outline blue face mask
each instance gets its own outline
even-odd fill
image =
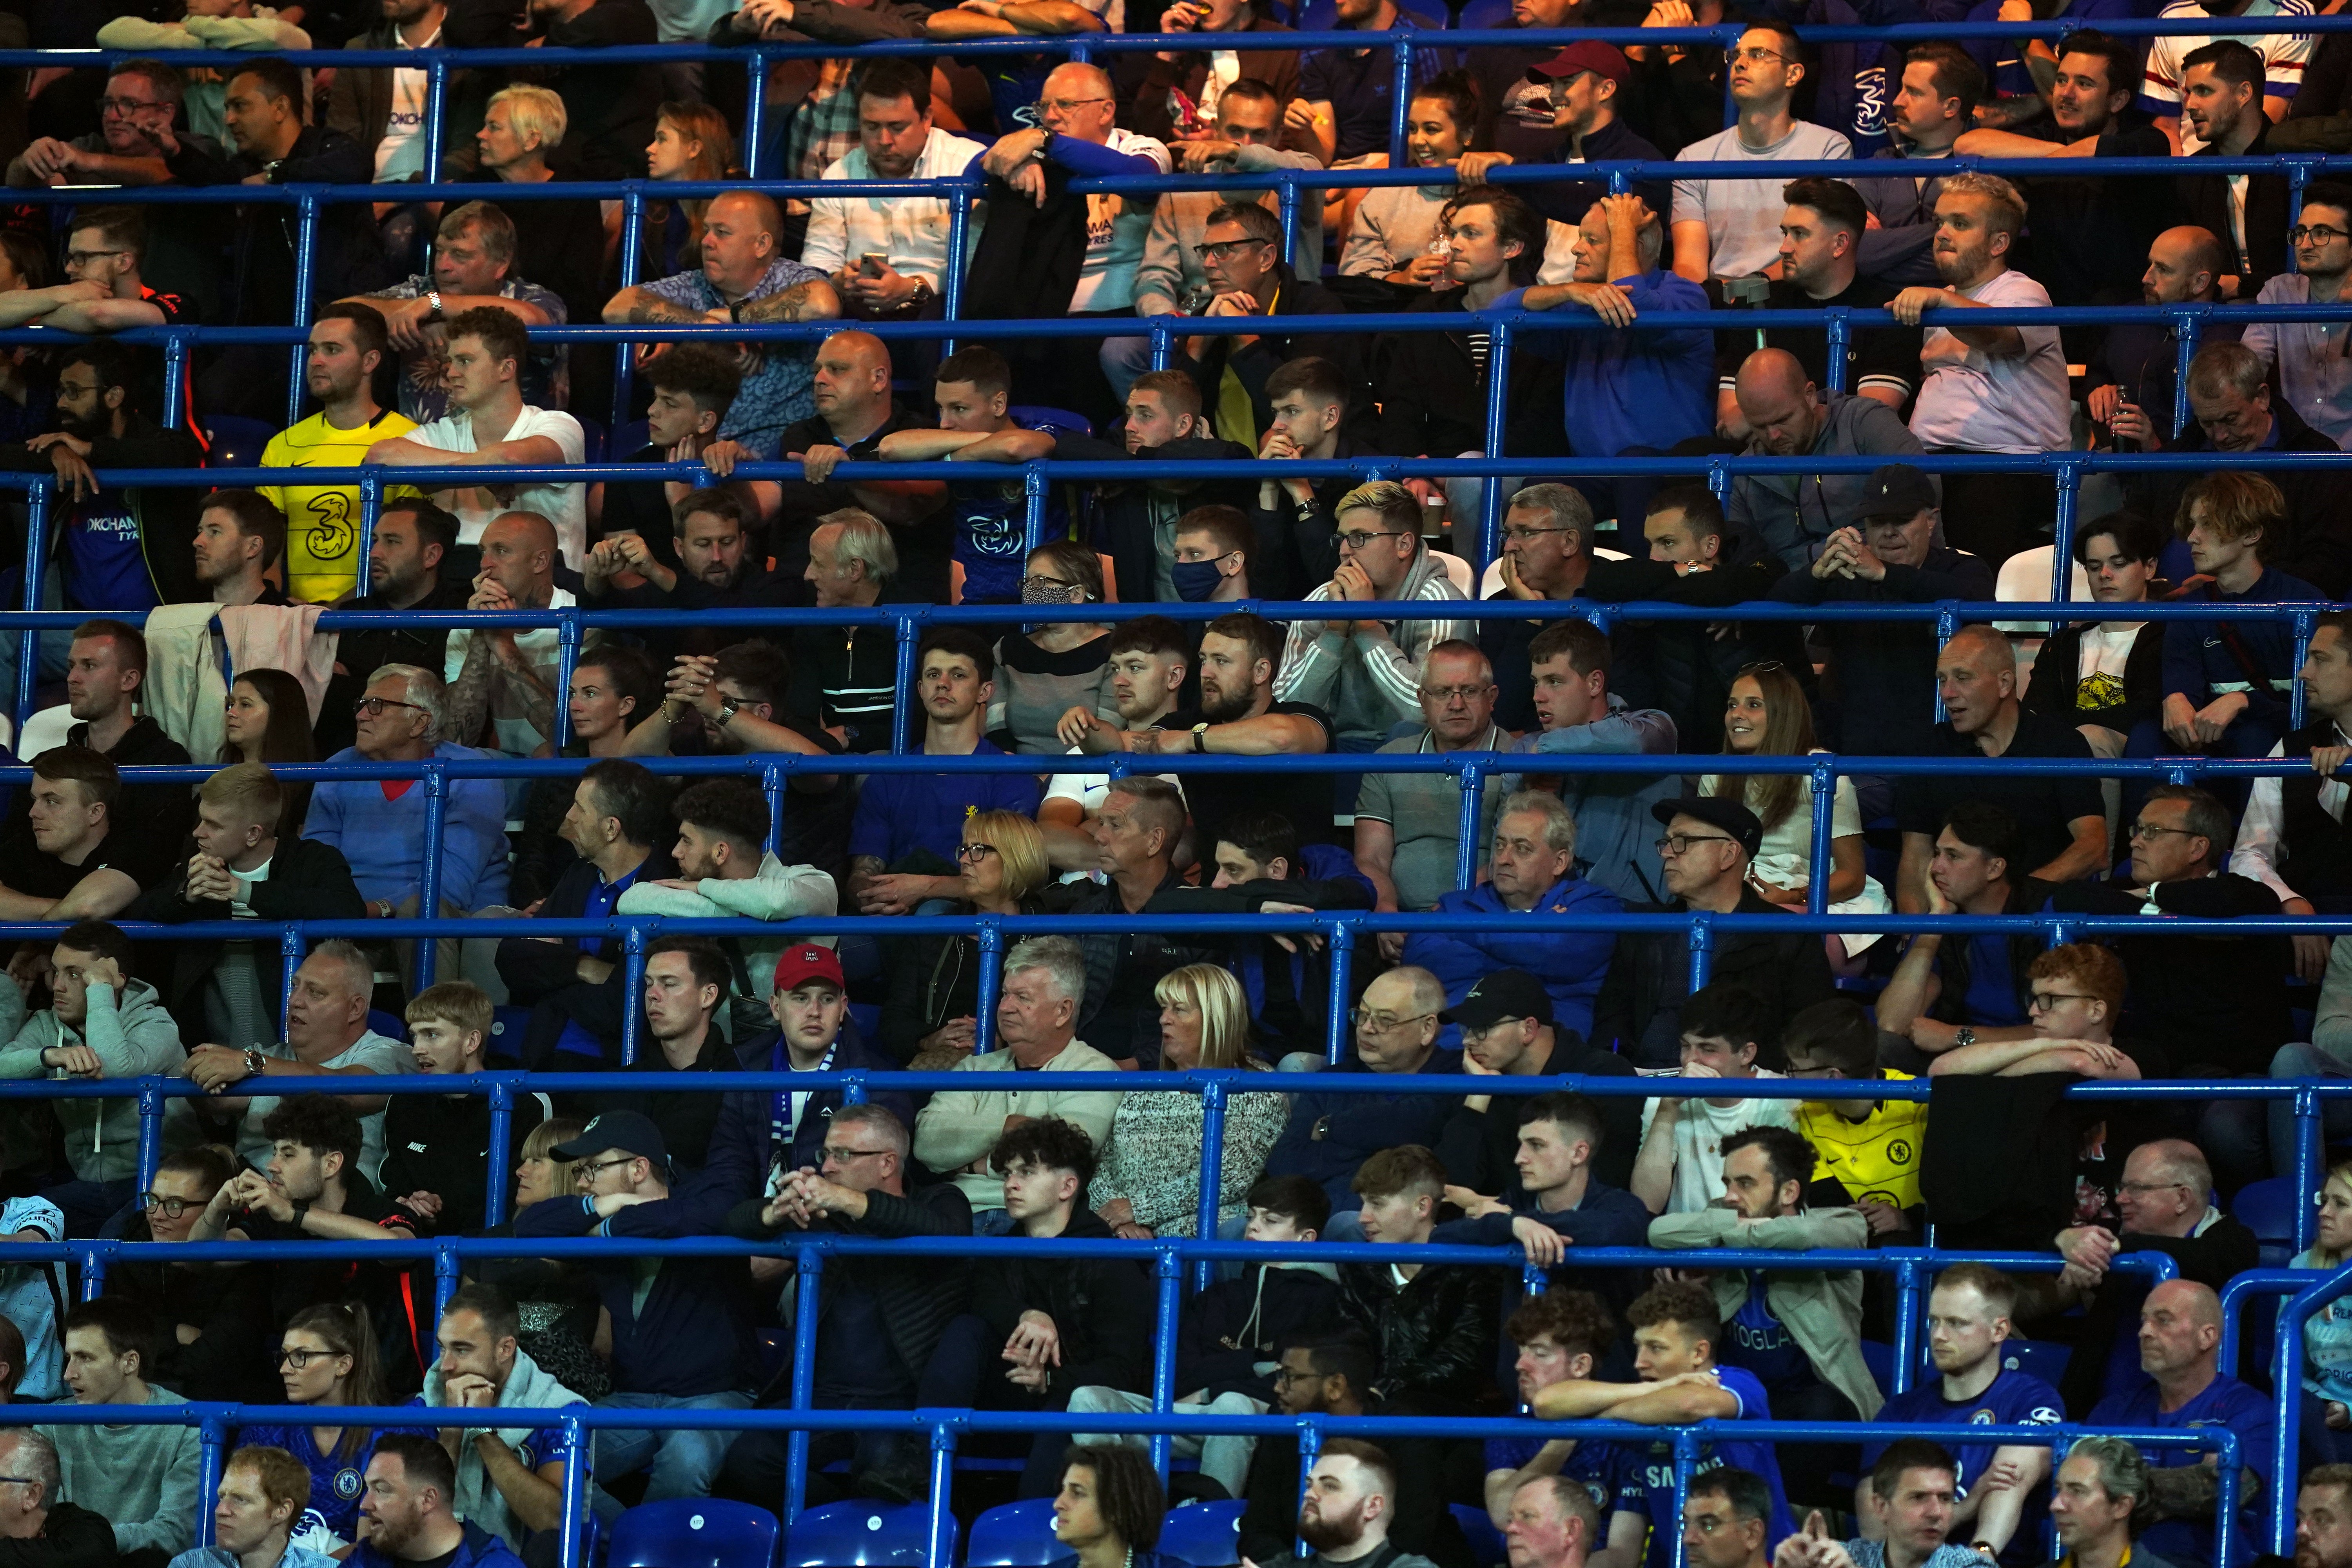
[[[1171,566],[1171,582],[1181,599],[1193,603],[1206,602],[1213,596],[1224,576],[1216,559],[1198,562],[1175,562]]]

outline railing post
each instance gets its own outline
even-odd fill
[[[381,513],[383,483],[379,468],[369,468],[359,480],[360,521],[355,568],[355,595],[363,597],[373,591],[371,554],[373,536]]]
[[[2312,172],[2310,163],[2305,157],[2290,157],[2287,161],[2287,173],[2289,184],[2289,203],[2286,208],[2291,225],[2298,221],[2305,199],[2305,191]],[[2284,271],[2291,275],[2296,273],[2298,268],[2294,244],[2290,240],[2284,261]]]
[[[164,361],[163,405],[161,422],[165,429],[179,428],[181,422],[180,416],[186,405],[184,392],[186,371],[186,342],[181,330],[172,329],[167,336],[163,347]]]
[[[1003,933],[996,917],[985,916],[979,920],[977,935],[979,969],[976,978],[974,1054],[987,1053],[994,1048],[995,1014],[1003,979]]]
[[[1202,1170],[1196,1214],[1196,1234],[1201,1240],[1214,1240],[1220,1237],[1222,1173],[1225,1124],[1227,1086],[1221,1078],[1211,1078],[1202,1087],[1202,1131],[1200,1160]],[[1205,1258],[1194,1263],[1192,1289],[1196,1293],[1207,1289],[1212,1277],[1212,1263]]]
[[[1298,183],[1295,177],[1285,176],[1277,192],[1278,217],[1283,237],[1283,257],[1296,267],[1298,261],[1298,216],[1299,196]]]
[[[913,715],[916,706],[914,689],[918,674],[917,659],[919,623],[913,615],[900,615],[896,621],[896,685],[894,696],[892,755],[906,755],[912,745]]]
[[[1937,635],[1938,652],[1958,632],[1959,625],[1957,606],[1947,601],[1939,608],[1937,622]],[[1933,693],[1934,721],[1939,724],[1945,721],[1946,714],[1938,683]]]
[[[2051,601],[2056,604],[2071,601],[2072,546],[2078,521],[2081,472],[2079,461],[2069,458],[2059,460],[2053,477],[2055,490]]]
[[[1672,1452],[1673,1471],[1670,1554],[1667,1560],[1667,1568],[1686,1568],[1687,1562],[1682,1521],[1685,1515],[1687,1498],[1699,1445],[1696,1436],[1687,1426],[1675,1431]]]
[[[595,1433],[574,1415],[559,1421],[567,1451],[562,1497],[560,1568],[584,1568],[589,1553],[586,1534],[594,1528],[588,1504],[589,1478]]]
[[[950,264],[942,269],[941,292],[943,319],[951,322],[961,320],[963,270],[969,242],[972,189],[969,186],[959,183],[950,192],[948,255]]]
[[[845,1073],[841,1091],[845,1107],[868,1104],[870,1089],[866,1074],[862,1070],[853,1070]]]
[[[645,931],[643,925],[633,923],[623,932],[624,999],[622,1056],[624,1067],[635,1064],[640,1040],[640,1022],[642,1017],[645,961]]]
[[[744,122],[743,170],[746,180],[757,180],[764,176],[763,143],[768,119],[765,93],[770,71],[767,53],[755,45],[747,47],[747,96]]]
[[[1024,557],[1045,544],[1045,514],[1050,482],[1042,463],[1033,461],[1024,466],[1023,480],[1024,499]]]
[[[1154,1327],[1154,1358],[1152,1407],[1155,1414],[1165,1416],[1172,1410],[1176,1393],[1179,1316],[1181,1306],[1183,1264],[1172,1245],[1160,1247],[1155,1259],[1157,1306]],[[1164,1429],[1150,1434],[1150,1446],[1152,1463],[1165,1486],[1169,1473],[1171,1445],[1171,1434]]]
[[[419,879],[418,918],[429,920],[438,917],[440,899],[441,860],[446,831],[447,778],[444,763],[428,759],[423,765],[422,783],[425,792],[425,812],[424,858]],[[415,959],[417,989],[422,990],[432,985],[437,963],[437,938],[427,937],[417,940]]]
[[[316,188],[304,188],[298,193],[294,293],[291,321],[307,323],[312,319],[315,287],[313,276],[320,198]],[[289,344],[289,362],[286,422],[289,426],[299,422],[306,386],[304,370],[307,344]]]
[[[280,1030],[282,1035],[286,1019],[289,1012],[295,974],[306,954],[306,939],[299,923],[289,922],[281,928],[279,937],[281,973],[280,978]]]
[[[1392,63],[1391,110],[1388,153],[1388,168],[1400,169],[1407,167],[1406,132],[1413,79],[1413,45],[1411,33],[1400,33],[1391,36]]]
[[[1894,1393],[1908,1393],[1916,1380],[1919,1357],[1919,1310],[1922,1300],[1919,1260],[1906,1258],[1897,1262],[1895,1277],[1896,1300],[1894,1328]]]
[[[507,1216],[511,1163],[511,1141],[513,1087],[503,1078],[492,1079],[488,1090],[488,1123],[485,1224],[492,1228],[504,1223]]]
[[[1299,1498],[1295,1502],[1293,1513],[1295,1519],[1304,1500],[1309,1482],[1310,1474],[1323,1442],[1320,1416],[1310,1415],[1302,1418],[1299,1425],[1298,1446]],[[1294,1553],[1301,1563],[1311,1559],[1312,1549],[1294,1532]]]
[[[791,1408],[796,1412],[813,1409],[816,1337],[820,1315],[820,1289],[824,1256],[822,1243],[797,1249],[796,1304],[793,1329],[793,1363],[790,1386]],[[798,1519],[805,1505],[810,1432],[804,1427],[796,1427],[788,1434],[784,1519],[788,1527]]]
[[[636,285],[641,278],[644,195],[638,181],[624,182],[622,229],[619,254],[621,285],[624,289]],[[615,435],[628,422],[634,398],[635,344],[625,340],[613,345],[613,396],[609,431]],[[595,345],[583,345],[593,353]]]
[[[104,1294],[105,1276],[114,1248],[120,1244],[110,1240],[93,1240],[83,1247],[79,1259],[82,1280],[81,1300],[96,1300]],[[152,1186],[151,1177],[148,1185]]]
[[[1479,850],[1482,845],[1485,765],[1475,760],[1463,763],[1459,771],[1460,795],[1456,870],[1456,889],[1475,889]]]
[[[2307,1084],[2294,1090],[2293,1107],[2295,1121],[2294,1219],[2294,1243],[2297,1256],[2311,1247],[2315,1219],[2315,1197],[2318,1192],[2324,1156],[2324,1144],[2321,1101],[2315,1089]],[[2336,940],[2352,940],[2352,935]]]
[[[1714,939],[1712,913],[1701,911],[1694,914],[1688,936],[1689,958],[1689,990],[1695,994],[1709,983]]]
[[[1512,325],[1506,321],[1496,323],[1490,329],[1485,457],[1496,464],[1505,455]],[[1470,563],[1474,584],[1499,553],[1502,521],[1506,511],[1505,477],[1496,467],[1486,476],[1480,489],[1481,503],[1476,539],[1476,551]],[[1458,547],[1465,520],[1454,519],[1455,540]]]
[[[2294,678],[2290,691],[2290,727],[2299,729],[2305,723],[2306,690],[2300,672],[2308,654],[2309,644],[2315,623],[2315,614],[2308,610],[2296,610],[2293,615],[2294,647],[2293,651]]]
[[[1843,394],[1850,392],[1848,355],[1853,328],[1845,307],[1832,306],[1823,311],[1825,330],[1827,391]]]
[[[40,611],[49,542],[49,510],[54,479],[47,476],[38,476],[27,487],[27,519],[24,566],[25,579],[22,608],[27,612]],[[13,702],[13,734],[20,744],[25,727],[33,712],[39,675],[39,627],[28,626],[18,635],[18,664]]]
[[[428,76],[424,123],[420,130],[424,139],[424,166],[421,178],[426,183],[436,183],[441,179],[445,142],[444,113],[447,94],[449,64],[445,50],[425,50]]]
[[[950,1508],[954,1458],[957,1443],[956,1430],[948,1422],[936,1423],[930,1430],[929,1501],[929,1538],[924,1562],[937,1566],[954,1561],[956,1521]]]
[[[2167,432],[2167,439],[2174,438],[2185,428],[2192,413],[2188,400],[2190,368],[2198,348],[2204,310],[2181,309],[2175,311],[2176,357],[2176,379],[2171,423]]]
[[[787,779],[783,768],[772,762],[761,769],[761,789],[768,815],[768,834],[765,847],[770,853],[778,852],[783,844],[784,818],[787,786]]]
[[[439,1318],[446,1312],[448,1302],[459,1287],[462,1278],[462,1262],[452,1250],[445,1245],[436,1247],[434,1254],[435,1283],[433,1326],[436,1333]]]
[[[577,605],[556,611],[561,617],[557,629],[559,640],[558,682],[554,697],[554,745],[558,755],[572,741],[572,721],[569,706],[570,683],[575,669],[582,639],[581,611]]]
[[[195,1510],[196,1546],[206,1549],[213,1545],[215,1531],[214,1509],[201,1500],[216,1498],[225,1465],[229,1438],[227,1423],[217,1415],[208,1415],[200,1422],[200,1447],[197,1491],[199,1505]]]
[[[136,1160],[139,1194],[151,1192],[161,1157],[161,1134],[169,1102],[160,1080],[150,1079],[142,1083],[136,1099],[140,1122]]]
[[[1155,318],[1150,327],[1150,367],[1156,372],[1171,368],[1174,355],[1174,333],[1164,319]]]
[[[1329,940],[1329,994],[1325,1047],[1327,1062],[1335,1066],[1344,1061],[1352,1042],[1349,999],[1351,989],[1353,946],[1359,936],[1359,921],[1343,915],[1334,921]]]
[[[1807,913],[1819,915],[1827,913],[1829,879],[1833,868],[1833,828],[1837,761],[1832,755],[1815,758],[1811,769],[1810,878],[1807,895]]]

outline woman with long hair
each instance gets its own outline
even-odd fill
[[[297,1405],[362,1406],[385,1404],[373,1324],[367,1308],[357,1302],[313,1304],[296,1312],[282,1331],[278,1371],[287,1404]],[[329,1554],[357,1541],[358,1506],[364,1490],[362,1477],[379,1438],[394,1431],[430,1432],[429,1428],[372,1428],[362,1426],[323,1426],[298,1424],[246,1426],[238,1438],[242,1445],[264,1445],[282,1448],[307,1465],[312,1478],[310,1503],[293,1527],[291,1542]]]
[[[239,671],[232,684],[226,710],[221,763],[310,763],[319,761],[308,698],[296,676],[272,668]],[[278,837],[284,840],[300,837],[312,791],[310,782],[279,781],[284,801]]]
[[[2304,1324],[2306,1362],[2303,1383],[2302,1450],[2305,1465],[2352,1462],[2352,1298],[2339,1298],[2308,1316]],[[2291,1267],[2328,1272],[2352,1260],[2352,1161],[2331,1167],[2319,1192],[2314,1247],[2294,1258]]]
[[[660,105],[653,141],[646,148],[650,180],[659,183],[711,182],[725,179],[732,166],[736,148],[726,117],[707,104],[673,101]],[[669,276],[699,267],[705,216],[709,197],[678,200],[650,200],[645,205],[641,245],[643,269],[647,277]]]
[[[1130,1093],[1122,1099],[1088,1196],[1089,1205],[1118,1234],[1129,1239],[1197,1235],[1203,1104],[1201,1096],[1181,1090]],[[1162,1070],[1265,1069],[1250,1050],[1250,1019],[1244,990],[1230,970],[1198,963],[1171,971],[1157,983],[1154,994],[1160,1006],[1160,1064]],[[1227,1100],[1218,1198],[1221,1217],[1243,1213],[1243,1199],[1260,1175],[1287,1118],[1287,1097],[1276,1091],[1234,1094]]]
[[[1801,911],[1807,903],[1811,876],[1812,815],[1810,780],[1803,774],[1706,774],[1700,780],[1700,795],[1738,798],[1757,815],[1765,835],[1750,867],[1749,883],[1767,902]],[[1732,683],[1726,705],[1724,752],[1740,756],[1801,756],[1817,752],[1811,710],[1802,688],[1784,666],[1776,661],[1745,666]],[[1885,913],[1891,908],[1884,890],[1864,871],[1862,828],[1852,779],[1840,776],[1832,802],[1832,860],[1827,891],[1828,908],[1837,913]],[[1832,961],[1858,954],[1877,939],[1874,934],[1829,937]]]
[[[998,642],[994,696],[986,713],[985,728],[1007,752],[1042,754],[1065,751],[1057,725],[1073,706],[1089,707],[1114,727],[1121,723],[1111,690],[1108,627],[1103,624],[1074,619],[1045,622],[1025,631],[1010,631]],[[1106,600],[1106,584],[1100,558],[1089,544],[1067,539],[1051,542],[1030,552],[1020,591],[1023,604],[1076,606]]]
[[[935,1055],[944,1068],[970,1053],[975,1047],[980,957],[977,937],[899,938],[886,943],[885,956],[891,972],[879,1029],[881,1046],[904,1062]],[[992,810],[966,818],[958,852],[958,896],[953,913],[1004,915],[1038,912],[1038,896],[1053,879],[1043,834],[1032,819],[1015,813]]]

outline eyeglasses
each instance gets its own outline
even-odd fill
[[[1654,850],[1663,857],[1671,854],[1677,857],[1686,853],[1693,845],[1712,842],[1735,843],[1738,841],[1727,836],[1696,836],[1682,834],[1671,834],[1654,840]]]
[[[1731,58],[1737,60],[1752,63],[1789,62],[1790,58],[1779,51],[1758,47],[1743,47],[1733,50]]]
[[[2071,1000],[2089,1001],[2098,999],[2084,994],[2071,994],[2036,991],[2031,994],[2029,1007],[2032,1012],[2048,1012],[2055,1009],[2061,1003]]]
[[[1041,119],[1050,113],[1067,113],[1080,107],[1094,104],[1113,102],[1109,98],[1093,99],[1080,100],[1056,99],[1040,99],[1030,106],[1033,114]]]
[[[1487,694],[1493,688],[1484,685],[1464,685],[1439,689],[1423,688],[1420,694],[1425,700],[1435,700],[1449,705],[1457,700],[1465,703],[1475,701]]]
[[[156,100],[131,100],[117,96],[102,98],[99,103],[102,112],[129,116],[141,114],[159,110],[168,110],[170,106]]]
[[[2324,225],[2299,225],[2288,230],[2291,242],[2299,244],[2306,240],[2324,245],[2341,238],[2352,237],[2352,232]]]
[[[592,1163],[583,1163],[575,1168],[575,1175],[592,1181],[604,1171],[633,1163],[636,1156],[625,1156],[618,1159]]]
[[[1277,1366],[1272,1376],[1272,1383],[1277,1386],[1286,1386],[1298,1384],[1319,1381],[1322,1375],[1310,1372],[1298,1372],[1286,1367]]]
[[[995,845],[976,841],[959,845],[955,857],[961,863],[978,863],[990,856],[1001,853]]]
[[[1222,261],[1252,247],[1271,247],[1274,242],[1250,238],[1198,244],[1193,247],[1196,255],[1203,260],[1213,259]]]
[[[2135,822],[2129,827],[2127,836],[2130,840],[2151,839],[2168,834],[2189,837],[2203,837],[2189,830]]]
[[[388,708],[405,709],[417,711],[430,711],[420,705],[402,700],[373,696],[359,699],[354,704],[354,712],[357,717],[377,718]]]
[[[304,1372],[312,1361],[344,1353],[322,1349],[288,1349],[283,1352],[278,1359],[279,1366],[290,1366],[299,1373]]]
[[[1435,1016],[1432,1014],[1399,1016],[1359,1007],[1352,1010],[1349,1016],[1356,1027],[1376,1034],[1385,1034],[1396,1031],[1405,1026]]]
[[[1562,526],[1540,527],[1523,525],[1507,525],[1502,531],[1506,539],[1525,542],[1545,534],[1580,531],[1575,529]]]
[[[162,1213],[167,1219],[177,1220],[190,1210],[205,1206],[202,1202],[173,1196],[167,1196],[152,1192],[139,1194],[139,1205],[143,1211]]]
[[[1336,538],[1339,543],[1351,552],[1360,552],[1367,548],[1371,541],[1379,538],[1409,537],[1403,531],[1366,531],[1359,530],[1339,533]]]
[[[59,401],[77,400],[96,395],[99,390],[95,384],[80,384],[61,380],[58,383],[57,391]]]
[[[854,1160],[879,1155],[891,1151],[886,1150],[867,1150],[845,1148],[824,1144],[821,1151],[824,1159],[829,1162],[845,1164]]]
[[[2176,1182],[2164,1183],[2124,1182],[2117,1188],[2118,1194],[2143,1194],[2174,1189],[2189,1190],[2188,1184]]]

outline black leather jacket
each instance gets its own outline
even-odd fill
[[[1388,1265],[1343,1263],[1339,1269],[1342,1317],[1370,1338],[1380,1360],[1373,1393],[1385,1401],[1403,1401],[1424,1412],[1471,1407],[1487,1388],[1496,1352],[1502,1275],[1493,1268],[1429,1265],[1400,1287]]]

